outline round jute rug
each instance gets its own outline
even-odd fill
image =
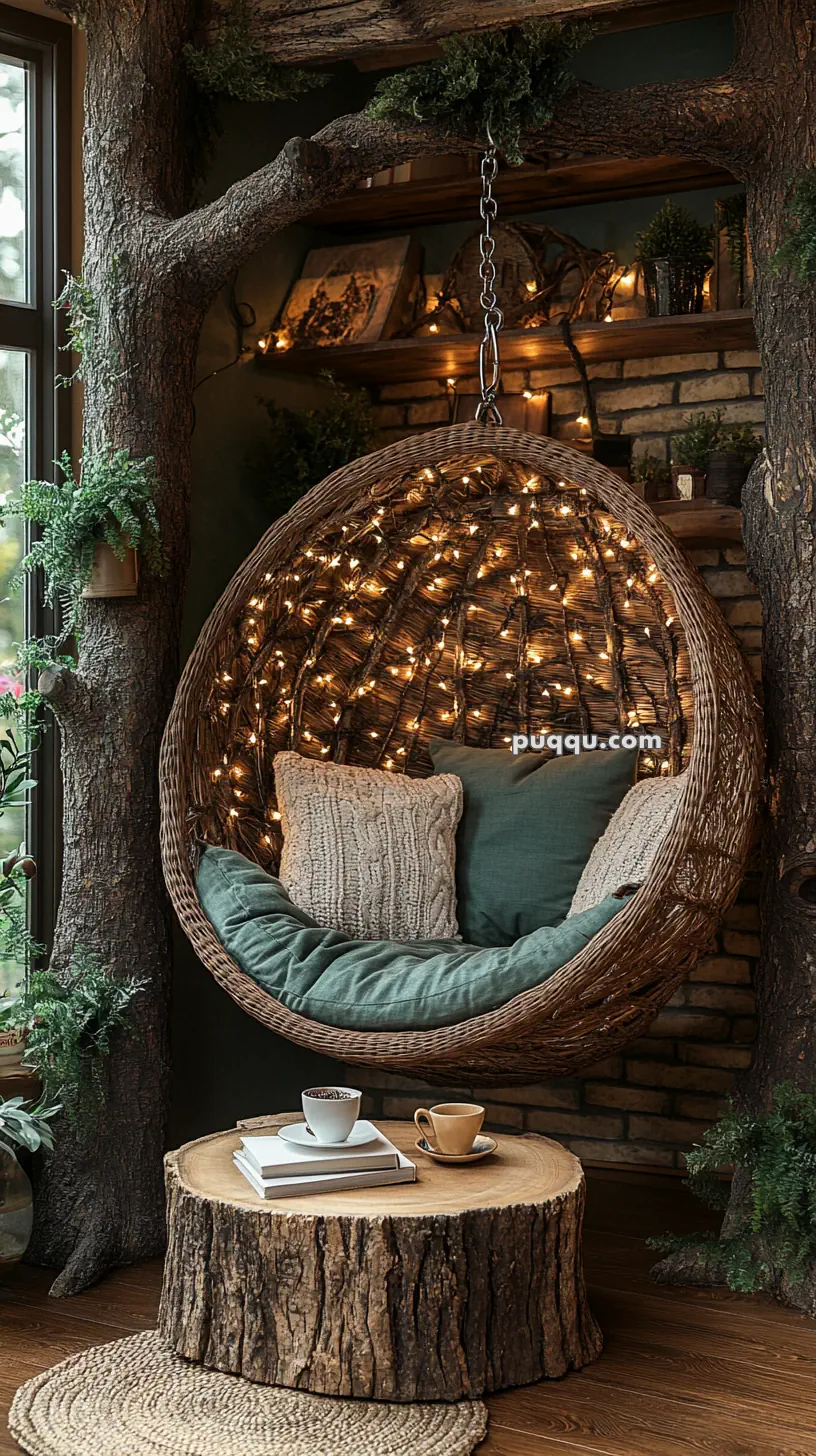
[[[16,1392],[9,1417],[9,1431],[29,1456],[198,1456],[407,1456],[468,1456],[486,1434],[487,1412],[482,1402],[399,1404],[333,1398],[255,1384],[242,1378],[208,1370],[174,1355],[156,1332],[146,1332],[88,1350],[31,1379]]]

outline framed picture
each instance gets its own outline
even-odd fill
[[[314,249],[307,255],[301,276],[294,284],[275,329],[278,348],[326,346],[373,342],[391,337],[405,320],[411,292],[417,278],[421,252],[419,243],[405,236],[373,242],[357,242],[342,246]]]

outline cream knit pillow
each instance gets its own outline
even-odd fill
[[[359,939],[449,939],[457,936],[455,876],[455,835],[462,808],[462,780],[450,773],[419,780],[384,771],[321,762],[282,751],[274,759],[276,792],[284,838],[279,878],[293,902],[323,926],[330,926]]]
[[[593,907],[625,885],[638,885],[642,883],[671,826],[685,783],[685,773],[671,778],[652,778],[639,781],[628,791],[600,839],[596,843],[581,876],[568,913],[568,917]]]

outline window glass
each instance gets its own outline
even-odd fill
[[[29,76],[25,65],[3,57],[0,61],[0,299],[13,302],[26,302],[29,298],[27,259],[28,208],[27,145]]]
[[[0,350],[0,498],[11,492],[15,492],[26,476],[26,438],[27,356],[23,351]],[[15,667],[15,645],[24,639],[24,602],[21,590],[11,593],[10,588],[24,549],[24,523],[17,518],[0,527],[0,693],[9,691],[18,697],[24,688]],[[4,859],[19,847],[26,837],[25,810],[22,806],[6,810],[0,819],[0,858]],[[24,967],[0,961],[0,996],[8,992],[22,978]],[[14,726],[6,720],[0,720],[0,732]]]

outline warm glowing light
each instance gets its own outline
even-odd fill
[[[429,332],[435,334],[439,332],[439,326],[435,323],[431,323],[429,326]]]

